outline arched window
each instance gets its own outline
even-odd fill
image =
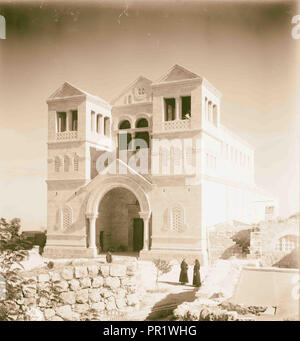
[[[149,132],[147,131],[139,131],[135,133],[135,139],[143,140],[145,142],[137,141],[136,145],[136,149],[145,148],[149,148]],[[141,118],[137,120],[136,124],[136,128],[147,128],[149,125],[148,120],[145,118]]]
[[[130,124],[129,120],[124,120],[120,122],[119,125],[119,129],[129,129],[131,128],[131,124]]]
[[[70,167],[70,159],[67,155],[65,156],[64,157],[64,171],[67,172],[69,171]]]
[[[61,165],[61,161],[59,157],[55,157],[55,172],[59,172],[60,170]]]
[[[150,126],[148,124],[148,120],[145,118],[141,118],[137,120],[136,124],[136,128],[141,128]]]
[[[71,207],[67,206],[65,206],[63,210],[63,230],[66,230],[70,228],[73,222],[73,212]]]
[[[119,149],[122,150],[127,150],[130,143],[132,139],[131,134],[131,133],[124,131],[125,132],[120,132],[118,135],[118,141]],[[129,120],[124,120],[119,123],[119,130],[126,130],[131,128],[131,124],[130,124]]]
[[[295,235],[286,235],[278,239],[278,240],[275,246],[275,250],[277,251],[286,252],[288,253],[292,251],[297,247],[299,247],[299,237]]]

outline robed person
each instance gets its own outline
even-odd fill
[[[193,270],[193,285],[196,287],[200,287],[201,285],[200,268],[200,263],[198,259],[196,259],[195,262]]]
[[[180,276],[179,278],[179,282],[183,284],[188,283],[188,265],[185,260],[184,258],[183,261],[182,261],[180,266],[181,268]]]

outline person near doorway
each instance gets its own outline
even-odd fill
[[[186,283],[188,283],[188,272],[187,274],[188,269],[188,265],[185,260],[186,259],[183,259],[180,266],[181,268],[180,276],[179,278],[179,282],[184,285]]]
[[[200,268],[200,263],[198,259],[196,259],[195,262],[193,270],[193,285],[196,287],[200,287],[201,285]]]
[[[112,263],[112,255],[110,251],[108,251],[106,255],[106,259],[107,263]]]

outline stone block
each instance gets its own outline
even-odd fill
[[[89,265],[88,268],[88,273],[90,277],[97,277],[99,272],[99,268],[98,265]]]
[[[101,265],[100,267],[101,273],[103,277],[108,277],[110,272],[109,265]]]
[[[66,305],[71,304],[69,305],[75,304],[76,300],[76,297],[75,292],[71,291],[67,292],[64,292],[60,294],[60,297],[63,303],[64,304],[68,304]]]
[[[101,299],[101,291],[98,289],[90,289],[89,292],[89,297],[90,301],[95,302],[99,302]]]
[[[127,296],[127,304],[130,306],[134,306],[138,304],[139,302],[139,300],[136,294],[130,294],[128,295]]]
[[[65,280],[69,280],[73,279],[74,273],[74,268],[71,266],[68,266],[64,267],[64,268],[61,273],[61,277]]]
[[[45,309],[44,311],[44,315],[46,320],[50,320],[51,318],[55,316],[55,310],[53,309],[48,308],[50,309]]]
[[[92,279],[92,287],[97,288],[98,288],[102,286],[103,286],[104,281],[103,278],[104,277],[96,277]]]
[[[105,310],[105,306],[104,302],[96,302],[98,303],[93,303],[91,304],[91,308],[96,310],[97,311],[101,311]]]
[[[89,294],[88,289],[83,289],[76,292],[76,303],[86,303],[88,302]]]
[[[110,288],[112,289],[116,289],[120,287],[120,282],[119,278],[113,277],[107,277],[106,279],[105,277],[105,282],[104,284],[105,286]]]
[[[110,276],[115,277],[121,277],[126,275],[126,265],[122,264],[111,264],[110,267]]]
[[[73,313],[70,305],[66,305],[58,307],[55,310],[56,314],[64,320],[72,320]]]
[[[54,284],[54,288],[59,292],[63,292],[68,291],[69,287],[68,282],[66,281],[60,281],[58,282],[57,282]]]
[[[56,315],[54,316],[49,320],[52,321],[64,321],[62,318]]]
[[[87,312],[89,309],[89,305],[85,303],[83,304],[75,304],[74,309],[74,311],[80,314]]]
[[[50,278],[49,274],[42,274],[38,275],[38,282],[40,283],[45,282],[49,282]]]
[[[111,311],[116,309],[116,307],[115,298],[112,296],[108,298],[105,303],[106,310]]]
[[[55,272],[51,272],[50,274],[50,278],[52,282],[60,281],[61,279],[61,277],[59,273]]]
[[[85,278],[80,279],[80,282],[81,288],[90,288],[91,286],[91,279],[89,277],[85,277]]]
[[[73,278],[70,282],[69,280],[69,286],[71,290],[76,291],[80,289],[80,282],[78,280],[74,279]]]
[[[126,300],[123,298],[116,298],[115,303],[116,301],[116,305],[118,309],[123,309],[126,305]]]
[[[78,278],[83,278],[88,276],[88,274],[87,267],[85,266],[76,266],[75,269],[75,277]]]

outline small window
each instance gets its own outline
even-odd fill
[[[182,119],[189,119],[191,116],[191,96],[186,96],[181,98],[182,110]]]
[[[74,171],[79,171],[79,156],[76,154],[74,157]]]
[[[132,98],[130,94],[128,97],[128,104],[131,104],[132,102]]]
[[[99,114],[97,116],[97,133],[100,134],[101,132],[101,120],[102,116],[103,115]]]
[[[175,120],[175,98],[168,98],[164,100],[165,102],[165,121],[170,121]]]
[[[95,132],[95,112],[93,111],[91,111],[91,131],[94,132]]]
[[[110,118],[108,117],[104,117],[104,135],[106,136],[110,136]]]
[[[213,105],[213,123],[216,127],[218,125],[218,121],[217,106],[215,105]]]
[[[60,171],[61,161],[60,163],[60,158],[59,157],[55,157],[55,172],[59,172]]]
[[[58,112],[57,115],[57,132],[62,132],[66,131],[66,112]]]
[[[64,156],[64,172],[68,172],[70,168],[70,160],[68,156]]]
[[[284,252],[288,253],[293,251],[295,248],[299,247],[299,237],[295,235],[286,235],[278,239],[278,240],[275,246],[275,250],[277,251]]]
[[[74,110],[70,113],[72,113],[72,119],[71,130],[73,131],[77,131],[78,129],[78,114],[77,110]]]

